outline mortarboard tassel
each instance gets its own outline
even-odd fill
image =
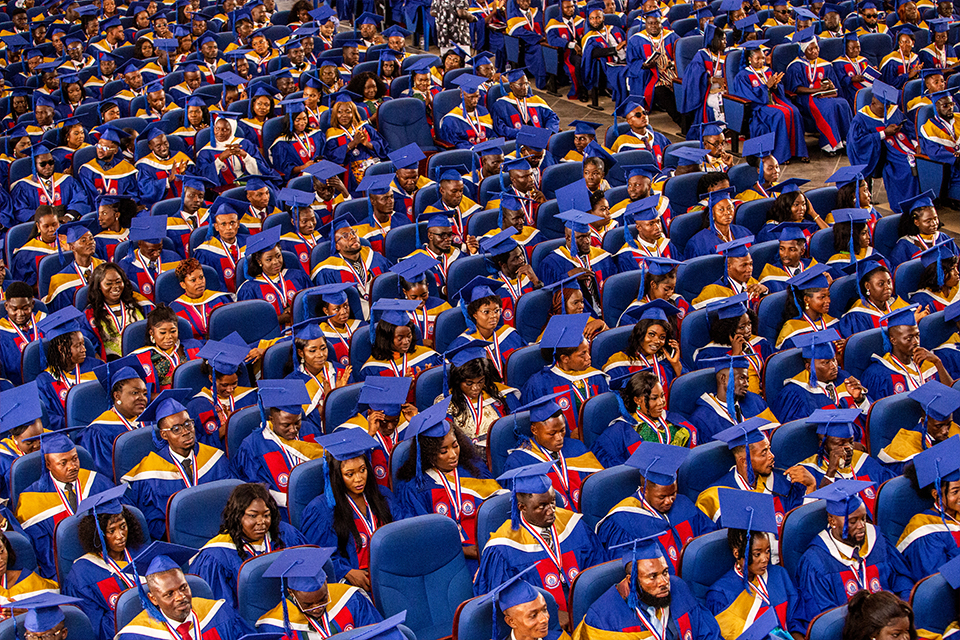
[[[743,562],[743,577],[745,585],[745,591],[749,594],[753,588],[749,580],[749,574],[750,552],[752,533],[752,523],[754,515],[754,510],[752,506],[747,506],[746,509],[749,513],[746,531],[746,541]]]
[[[477,328],[475,323],[469,315],[465,301],[465,295],[461,295],[459,303],[459,306],[467,327],[472,334]]]
[[[750,451],[750,446],[747,436],[747,430],[743,427],[742,429],[745,439],[745,447],[747,478],[748,484],[753,488],[757,479],[752,465],[752,461]]]
[[[332,488],[332,482],[330,472],[331,468],[327,458],[327,454],[325,453],[322,458],[322,467],[325,484],[324,489],[324,494],[327,506],[331,509],[334,509],[336,505],[336,500]]]

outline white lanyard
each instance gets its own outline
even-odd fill
[[[757,597],[761,599],[765,605],[770,605],[770,596],[764,580],[762,576],[758,575],[756,577],[758,583],[748,582],[749,586],[754,588]],[[735,568],[736,573],[743,579],[743,572],[740,568],[736,567]]]
[[[302,139],[299,133],[294,133],[295,140],[300,143],[301,147],[303,148],[307,155],[301,152],[299,154],[301,158],[305,160],[312,158],[315,150],[315,147],[310,136],[303,136]]]
[[[642,611],[640,607],[636,607],[634,611],[640,621],[653,637],[656,640],[665,640],[668,621],[665,608],[661,609],[661,612],[659,620],[661,626],[661,630],[659,633],[651,622],[649,622],[646,616]]]
[[[118,412],[120,411],[115,411],[119,419],[126,428],[127,431],[131,431],[137,428],[133,422],[127,420],[123,415]]]
[[[230,248],[224,243],[222,239],[219,239],[220,243],[223,248],[227,258],[230,262],[231,266],[235,269],[237,261],[234,259],[230,251]],[[239,250],[240,248],[235,243],[230,246],[237,246],[238,258],[240,252]]]
[[[459,476],[459,472],[456,467],[452,472],[454,478],[452,488],[449,480],[446,477],[445,473],[437,470],[441,485],[446,493],[450,504],[451,511],[451,515],[460,530],[461,540],[465,540],[465,534],[462,526],[460,522],[462,511],[462,490]]]
[[[503,368],[502,355],[500,346],[499,337],[495,330],[491,338],[492,345],[485,347],[485,350],[489,356],[502,379],[503,377]]]
[[[667,386],[661,371],[658,358],[654,355],[651,362],[643,353],[638,352],[638,357],[645,367],[651,368],[656,376],[658,383],[665,387]]]
[[[59,380],[68,388],[80,383],[81,374],[79,365],[75,365],[74,380],[72,384],[67,377],[66,372],[63,372]]]
[[[42,190],[47,198],[47,202],[50,206],[54,206],[56,198],[55,199],[56,191],[56,186],[53,185],[52,179],[46,180],[42,178],[39,178],[38,181]],[[51,188],[48,190],[45,183],[49,181],[50,182]]]
[[[509,278],[502,273],[497,276],[504,284],[515,304],[523,292],[522,289],[522,283],[521,278],[517,278],[516,288]]]
[[[192,319],[196,322],[200,329],[202,334],[206,336],[207,328],[206,303],[192,303],[182,302],[186,308],[187,312],[190,313]]]
[[[448,271],[450,255],[441,253],[435,255],[432,250],[425,246],[425,251],[434,259],[438,260],[440,269],[445,279]]]

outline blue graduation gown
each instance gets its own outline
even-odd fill
[[[284,179],[288,180],[294,176],[293,170],[309,161],[320,159],[325,141],[323,134],[319,131],[308,132],[303,133],[300,139],[294,138],[278,138],[274,143],[269,152],[274,168],[283,175]]]
[[[688,498],[682,494],[678,494],[669,512],[662,514],[654,509],[642,498],[642,490],[620,501],[597,525],[597,535],[603,546],[610,551],[612,558],[621,558],[631,553],[630,547],[609,550],[614,546],[630,542],[636,538],[655,534],[662,525],[658,522],[666,522],[669,528],[660,535],[657,540],[671,573],[676,574],[682,548],[693,538],[716,530],[716,525]]]
[[[237,292],[237,301],[260,299],[265,300],[273,306],[279,316],[287,306],[292,304],[296,293],[311,286],[310,280],[302,269],[283,269],[276,284],[267,279],[264,274],[254,279],[247,279],[240,286]]]
[[[84,214],[90,211],[90,204],[87,194],[79,183],[70,175],[54,174],[51,178],[53,187],[50,193],[46,192],[36,175],[31,175],[18,181],[11,189],[11,194],[13,198],[13,209],[18,222],[32,221],[37,208],[42,205],[63,205],[66,210]]]
[[[192,608],[198,619],[202,640],[238,640],[245,635],[253,632],[252,627],[238,615],[233,607],[223,600],[209,600],[193,597]],[[164,623],[151,617],[146,611],[142,611],[118,633],[117,640],[153,640],[170,636],[171,632]]]
[[[717,56],[705,48],[696,52],[691,60],[687,65],[683,73],[682,82],[677,89],[678,106],[681,113],[695,112],[694,125],[717,120],[719,115],[707,102],[708,92],[710,88],[710,78],[718,76],[722,77],[725,64],[725,55],[722,53]]]
[[[697,441],[704,443],[712,441],[715,435],[721,431],[735,424],[734,420],[727,412],[726,403],[720,403],[713,394],[703,394],[697,401],[694,409],[690,417],[690,422],[697,428]],[[757,416],[766,411],[773,421],[772,415],[761,395],[747,391],[744,399],[738,403],[744,420]]]
[[[86,615],[100,640],[110,640],[116,635],[115,616],[115,608],[121,592],[135,584],[133,577],[124,574],[122,579],[101,557],[93,554],[86,554],[74,561],[61,586],[61,593],[82,600],[77,605]],[[118,563],[121,569],[127,567],[127,562]],[[131,554],[135,557],[137,550],[131,550]]]
[[[822,387],[818,385],[815,391],[809,384],[809,372],[800,373],[801,380],[797,377],[786,380],[782,389],[777,395],[773,409],[780,422],[784,423],[810,416],[815,410],[823,408],[857,408],[842,382],[850,375],[846,371],[838,370],[838,375],[834,382],[836,388],[837,398],[830,397]]]
[[[157,261],[160,272],[154,272],[150,267],[145,258],[140,254],[139,249],[133,248],[119,263],[120,268],[125,272],[135,290],[152,302],[154,298],[154,290],[159,273],[175,267],[181,258],[175,251],[163,250]]]
[[[579,430],[579,414],[581,405],[589,398],[604,393],[609,390],[606,376],[596,369],[590,368],[583,372],[569,373],[563,371],[556,366],[546,366],[530,377],[523,386],[521,394],[522,405],[546,395],[565,391],[565,394],[555,399],[563,414],[569,429],[576,434]],[[576,384],[580,384],[585,389],[577,389]]]
[[[237,179],[254,175],[272,175],[273,171],[262,157],[258,146],[246,139],[234,137],[226,144],[238,144],[241,150],[248,154],[248,158],[243,160],[238,156],[232,156],[223,162],[218,162],[220,156],[225,149],[220,145],[216,148],[209,144],[197,152],[197,169],[202,176],[219,185],[227,185],[235,183]]]
[[[349,571],[361,568],[360,551],[364,553],[366,561],[364,568],[369,568],[369,537],[365,532],[362,523],[356,522],[358,518],[354,518],[361,537],[362,548],[358,549],[355,539],[350,535],[342,547],[333,526],[334,518],[333,509],[327,504],[325,495],[321,493],[310,501],[301,515],[300,529],[308,544],[337,549],[331,557],[331,562],[334,568],[334,575],[327,578],[341,583]],[[394,495],[388,488],[378,485],[378,489],[386,499],[392,515],[394,511]]]
[[[578,573],[586,568],[608,560],[608,554],[594,533],[582,519],[581,515],[558,507],[553,528],[556,532],[555,542],[559,542],[560,567],[553,561],[541,542],[524,526],[522,515],[519,528],[514,531],[510,517],[491,535],[482,552],[479,571],[474,582],[474,591],[476,595],[487,593],[530,566],[535,564],[536,570],[524,575],[523,579],[532,585],[549,591],[554,597],[561,611],[569,611],[568,601],[569,587]],[[529,527],[541,535],[542,529]]]
[[[40,479],[29,486],[21,493],[16,510],[17,518],[32,541],[37,555],[38,573],[44,577],[53,579],[56,575],[54,548],[54,534],[57,523],[72,514],[59,495],[50,472],[44,472]],[[78,504],[88,497],[107,490],[113,487],[112,483],[105,477],[93,471],[81,469],[77,481],[78,488],[77,493]]]
[[[842,97],[815,97],[811,94],[797,94],[796,99],[801,111],[814,121],[816,131],[819,132],[819,143],[822,149],[833,150],[842,147],[849,131],[852,115],[850,106]],[[830,80],[838,92],[840,85],[831,63],[818,58],[813,64],[799,57],[788,65],[784,80],[785,90],[796,93],[797,88],[801,87],[819,89],[824,80]]]
[[[901,264],[917,257],[924,249],[917,243],[916,236],[907,236],[901,238],[895,245],[889,259],[892,273]],[[950,236],[944,232],[940,231],[933,242],[924,239],[922,244],[928,248],[940,243],[949,242],[948,247],[956,256],[960,251],[956,244]]]
[[[141,427],[136,419],[128,422],[113,408],[103,413],[86,428],[81,433],[80,444],[90,453],[97,471],[109,478],[113,478],[114,467],[113,462],[113,445],[117,437],[130,430]]]
[[[248,236],[241,234],[236,236],[235,242],[239,256],[234,260],[219,237],[212,237],[196,248],[192,255],[202,264],[212,267],[217,273],[219,280],[216,284],[216,289],[220,291],[236,292],[236,275],[237,265],[244,256],[244,249]]]
[[[221,425],[220,418],[213,405],[212,392],[209,387],[205,387],[188,402],[187,407],[188,413],[197,425],[196,431],[197,441],[219,449],[224,449],[224,443],[220,438],[219,432]],[[256,388],[238,387],[233,395],[233,410],[228,407],[223,407],[228,417],[234,411],[257,403]]]
[[[593,444],[593,451],[599,461],[607,468],[623,464],[626,460],[638,447],[643,440],[637,430],[638,426],[634,420],[629,420],[619,415],[600,435]],[[680,416],[667,412],[666,417],[666,426],[671,435],[682,429],[686,429],[690,434],[692,440],[681,445],[675,442],[666,442],[666,444],[676,444],[689,447],[695,445],[697,432],[696,428]]]
[[[150,452],[143,460],[124,475],[121,481],[132,485],[131,497],[147,519],[151,537],[162,540],[166,532],[166,510],[170,496],[183,489],[218,480],[232,478],[229,461],[221,450],[199,443],[195,444],[193,450],[195,478],[182,475],[182,466],[174,462],[169,446],[164,442],[162,447]]]
[[[765,613],[767,609],[772,607],[775,611],[781,628],[789,633],[793,632],[804,634],[807,624],[799,594],[788,573],[782,566],[770,564],[763,580],[769,600],[762,599],[754,585],[748,593],[745,586],[743,575],[732,568],[711,586],[706,595],[706,606],[715,616],[725,640],[735,640],[752,625],[756,618]],[[755,579],[751,584],[756,585],[759,580]]]
[[[911,392],[923,384],[933,379],[939,380],[939,376],[934,365],[928,362],[922,363],[917,376],[917,369],[912,362],[906,363],[910,369],[904,369],[902,365],[897,363],[891,354],[887,353],[881,357],[877,354],[872,355],[871,362],[864,371],[861,382],[870,392],[871,397],[876,400],[904,392]]]
[[[886,125],[904,123],[906,128],[911,126],[909,122],[905,122],[902,114],[896,106],[889,107],[885,116],[876,117],[868,104],[854,115],[847,139],[849,157],[852,163],[867,165],[864,175],[873,175],[881,159],[885,159],[882,168],[884,186],[889,195],[889,203],[895,213],[900,213],[900,202],[915,197],[919,192],[919,184],[910,164],[911,154],[915,154],[916,149],[914,144],[902,130],[892,137],[881,136]]]
[[[590,606],[583,620],[577,628],[574,635],[579,640],[648,640],[654,636],[643,626],[635,610],[630,608],[614,584]],[[696,599],[686,584],[678,577],[670,576],[671,601],[669,611],[670,615],[665,636],[666,640],[721,640],[720,630],[715,619]]]
[[[843,604],[859,590],[865,588],[873,592],[884,590],[893,592],[902,599],[908,599],[913,585],[909,571],[902,556],[873,525],[868,523],[865,544],[861,549],[862,570],[858,572],[856,563],[850,559],[853,549],[832,537],[829,531],[821,531],[801,557],[798,571],[799,581],[798,587],[803,600],[807,619],[811,619],[826,610]]]
[[[869,513],[876,516],[876,499],[877,491],[882,483],[891,478],[895,475],[877,460],[866,453],[858,450],[854,450],[851,465],[837,470],[836,478],[840,478],[874,482],[874,486],[866,488],[858,494],[864,502]],[[819,487],[825,476],[828,464],[825,457],[814,455],[798,463],[810,471]]]
[[[960,524],[945,514],[946,527],[937,508],[930,508],[912,517],[902,533],[897,545],[897,549],[911,568],[914,580],[918,581],[938,571],[942,565],[960,555]]]
[[[224,599],[229,607],[236,608],[236,581],[242,562],[261,553],[253,554],[245,548],[240,555],[230,534],[219,534],[206,543],[190,563],[189,572],[203,578],[211,588],[215,597]],[[306,544],[302,534],[285,521],[280,521],[279,526],[281,544],[272,539],[268,550],[274,550]]]
[[[136,178],[137,172],[134,166],[125,160],[119,151],[110,162],[101,162],[96,156],[79,168],[77,179],[86,193],[88,202],[95,202],[99,196],[105,194],[122,195],[137,199],[139,194]]]
[[[758,71],[751,68],[743,68],[735,75],[732,83],[731,94],[753,103],[753,113],[749,125],[751,138],[768,133],[775,133],[775,144],[772,154],[781,164],[796,156],[805,157],[809,154],[805,143],[803,122],[799,110],[786,98],[782,84],[776,85],[773,90],[773,101],[771,105],[771,91],[765,83],[772,73],[769,68]]]
[[[513,94],[508,92],[496,100],[492,107],[492,116],[494,128],[496,135],[511,140],[515,139],[518,131],[523,124],[535,126],[548,129],[555,133],[559,131],[560,121],[556,113],[539,96],[531,95],[521,102]]]
[[[775,471],[770,475],[757,477],[756,487],[773,496],[776,516],[778,525],[782,523],[783,517],[787,512],[803,503],[806,487],[802,484],[789,482],[781,472]],[[738,477],[737,470],[733,468],[711,486],[704,490],[697,499],[696,504],[704,513],[714,521],[718,521],[721,515],[718,494],[719,488],[727,487],[736,489],[747,490],[746,480]],[[755,491],[758,489],[749,489]]]
[[[889,311],[878,309],[870,301],[856,300],[849,310],[840,318],[838,327],[841,337],[848,338],[855,333],[887,325],[886,321],[881,318],[890,311],[902,308],[907,305],[901,298],[895,297],[888,304]],[[868,388],[874,396],[873,389]]]
[[[36,339],[39,333],[36,329],[36,322],[42,319],[46,314],[36,310],[33,315],[33,320],[26,329],[14,327],[8,318],[0,319],[0,372],[16,386],[22,384],[21,362],[22,358],[22,351],[28,343]]]
[[[47,410],[47,425],[50,430],[58,430],[66,427],[65,416],[65,405],[66,397],[70,387],[77,383],[96,379],[92,370],[104,363],[99,360],[88,356],[79,367],[80,375],[79,379],[75,381],[73,372],[69,376],[69,386],[62,380],[55,379],[49,369],[42,372],[36,377],[41,399]]]
[[[374,606],[367,594],[356,587],[331,582],[327,584],[331,601],[325,606],[332,634],[336,634],[356,628],[381,622],[383,618]],[[305,640],[318,637],[304,614],[287,598],[287,611],[292,633],[289,640]],[[259,618],[256,624],[258,633],[285,633],[282,603],[278,603],[276,607]]]
[[[660,77],[659,69],[655,66],[651,68],[643,68],[644,63],[656,52],[664,53],[672,60],[676,59],[676,49],[679,38],[676,33],[664,27],[659,36],[655,38],[646,32],[645,28],[632,36],[628,40],[626,60],[628,64],[627,74],[630,81],[630,93],[641,100],[646,111],[652,109],[654,89]],[[584,47],[584,58],[586,58],[586,51]]]
[[[689,259],[704,255],[712,255],[716,253],[716,247],[726,241],[721,239],[713,228],[707,228],[700,231],[689,240],[684,251],[684,258]],[[735,224],[730,224],[730,232],[735,240],[737,239],[753,235],[749,229]]]
[[[296,366],[294,371],[287,375],[286,379],[303,380],[312,399],[311,405],[304,405],[304,413],[301,430],[301,437],[306,438],[310,436],[316,437],[324,434],[322,419],[324,403],[324,392],[320,380]],[[337,360],[327,360],[326,375],[334,381],[344,368]],[[331,388],[335,385],[331,384]]]
[[[38,271],[39,263],[44,257],[58,253],[56,243],[46,244],[38,236],[17,249],[13,247],[13,264],[7,267],[12,280],[20,280],[32,286],[38,285]]]
[[[559,506],[572,511],[580,511],[581,487],[588,476],[604,469],[582,441],[573,438],[568,435],[548,476],[559,500]],[[506,460],[504,472],[528,465],[553,460],[548,452],[531,440],[527,439],[509,453]]]
[[[441,119],[437,134],[437,138],[454,146],[459,149],[470,149],[474,145],[488,139],[496,138],[493,127],[492,118],[488,110],[480,103],[474,112],[468,116],[464,115],[463,106],[459,105]]]
[[[348,168],[348,181],[346,185],[351,194],[355,194],[358,185],[367,167],[376,163],[378,159],[385,159],[388,152],[388,146],[382,137],[373,126],[364,122],[361,126],[369,138],[372,148],[365,145],[359,145],[349,152],[347,146],[352,138],[347,132],[336,127],[332,127],[327,130],[323,150],[323,157],[337,164]]]

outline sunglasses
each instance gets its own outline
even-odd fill
[[[49,160],[45,161],[37,161],[38,166],[43,167],[47,167],[52,166],[56,163],[55,162],[54,160]]]

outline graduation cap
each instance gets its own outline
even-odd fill
[[[901,207],[904,213],[912,214],[920,208],[933,207],[934,205],[933,201],[935,196],[931,190],[928,190],[912,198],[907,199],[901,202]]]
[[[423,475],[421,458],[419,448],[420,436],[436,438],[443,438],[453,427],[447,413],[451,396],[447,396],[438,402],[432,405],[425,410],[415,415],[409,422],[401,434],[402,439],[413,439],[413,451],[411,455],[415,456],[416,464],[416,477],[418,486],[422,488],[422,481]]]
[[[130,354],[119,359],[107,362],[93,370],[108,397],[112,399],[112,391],[116,384],[125,380],[139,378],[146,383],[146,375],[138,358],[134,355]]]
[[[638,592],[638,566],[639,560],[655,560],[663,557],[658,539],[669,526],[667,522],[659,518],[649,518],[643,522],[649,522],[657,531],[628,542],[611,546],[608,550],[613,551],[614,549],[630,547],[632,552],[622,557],[623,566],[631,568],[629,593],[627,599],[627,606],[635,610],[640,604]]]
[[[747,567],[750,563],[751,554],[750,550],[753,533],[758,532],[777,534],[778,530],[774,500],[772,494],[721,487],[718,491],[721,524],[724,528],[745,530],[746,534],[746,542],[743,555],[743,578],[745,589],[748,593],[757,588],[750,583]]]
[[[154,541],[139,552],[122,571],[133,576],[141,604],[151,617],[159,621],[166,620],[160,610],[149,600],[140,575],[146,577],[159,573],[175,570],[181,570],[196,553],[196,550],[184,546],[158,541]]]
[[[825,438],[832,437],[844,439],[854,437],[854,422],[861,416],[861,412],[858,408],[848,409],[826,409],[822,408],[814,411],[807,419],[808,423],[817,425],[817,433]]]
[[[387,39],[391,37],[400,37],[405,38],[411,35],[411,32],[407,30],[396,25],[393,25],[384,30],[381,34],[383,38]]]
[[[501,164],[501,173],[515,170],[520,171],[528,171],[532,169],[530,164],[526,157],[520,157],[506,160]]]
[[[368,172],[358,186],[356,190],[365,192],[369,195],[383,195],[391,192],[391,184],[394,178],[392,174],[373,174]]]
[[[552,132],[548,129],[527,125],[522,125],[517,134],[516,141],[518,149],[522,147],[539,150],[545,150]]]
[[[327,581],[327,575],[323,566],[337,550],[331,547],[309,547],[301,546],[283,550],[277,553],[275,559],[263,573],[263,578],[279,578],[281,586],[280,592],[286,637],[292,637],[294,634],[290,625],[286,593],[287,589],[303,592],[315,592],[323,589]],[[325,484],[330,484],[328,479]]]
[[[769,190],[783,194],[799,191],[799,187],[809,182],[809,180],[797,178],[793,177],[771,186]]]
[[[403,377],[378,377],[364,383],[358,398],[358,403],[366,405],[372,410],[381,411],[388,416],[399,416],[403,405],[406,401],[413,378]]]
[[[759,158],[763,158],[771,155],[775,145],[775,134],[771,132],[760,136],[755,137],[745,141],[743,145],[743,156],[754,156]]]
[[[428,254],[422,253],[415,253],[402,260],[395,265],[390,267],[389,271],[398,274],[401,278],[409,283],[422,282],[429,271],[440,265],[439,261]]]
[[[147,406],[139,418],[140,422],[144,424],[149,424],[158,425],[161,420],[167,417],[186,411],[185,403],[192,397],[193,393],[190,389],[165,389],[158,394]]]
[[[634,316],[638,316],[640,320],[652,319],[666,322],[669,318],[680,314],[680,309],[664,299],[655,299],[638,307],[633,313]]]
[[[747,312],[748,295],[744,292],[707,305],[706,308],[708,318],[715,317],[718,319],[725,319],[738,318]]]
[[[866,489],[874,486],[874,482],[848,479],[838,479],[827,486],[808,494],[805,498],[814,499],[821,499],[826,501],[827,514],[844,517],[843,533],[845,539],[849,534],[848,520],[850,515],[854,513],[863,503],[857,494]]]
[[[12,430],[32,423],[43,416],[37,382],[33,380],[22,385],[0,392],[0,434],[6,434]]]
[[[374,13],[370,12],[364,12],[357,18],[356,22],[356,26],[358,27],[365,24],[379,25],[383,21],[382,17]]]
[[[809,359],[830,359],[836,356],[833,343],[841,338],[835,329],[824,329],[802,334],[795,337],[794,341],[797,346],[802,348],[802,357]],[[810,373],[810,384],[814,387],[817,383],[815,375],[815,368],[811,362]]]
[[[661,214],[658,208],[660,201],[660,196],[656,194],[636,201],[630,202],[625,209],[625,217],[633,221],[645,221],[649,222],[660,218]],[[631,240],[633,238],[631,233]]]
[[[73,306],[67,306],[62,309],[47,315],[42,319],[37,322],[37,328],[43,336],[44,340],[48,341],[60,336],[83,330],[87,325],[86,320],[86,316]]]
[[[764,418],[758,416],[727,428],[714,435],[714,440],[726,442],[729,450],[744,445],[746,458],[747,480],[750,486],[754,485],[756,478],[751,459],[750,446],[748,445],[766,440],[766,436],[760,429],[772,424]],[[732,390],[728,384],[727,396],[728,400],[728,408],[732,403]],[[734,359],[743,356],[732,356],[728,358],[732,364]],[[744,357],[744,367],[736,367],[731,364],[731,368],[745,368],[746,362]],[[731,417],[735,417],[731,410]]]
[[[166,229],[167,219],[162,216],[140,216],[133,218],[130,224],[129,235],[130,242],[144,242],[156,244],[161,243],[166,234]]]
[[[406,326],[410,321],[409,313],[415,311],[420,305],[420,300],[404,300],[385,298],[381,298],[375,302],[371,307],[371,313],[380,312],[379,321],[396,326]],[[375,330],[370,331],[371,336],[375,335]]]
[[[60,606],[83,603],[81,599],[50,592],[41,592],[31,597],[9,602],[0,606],[11,609],[26,610],[23,621],[25,631],[34,634],[42,634],[49,631],[66,620]]]
[[[952,482],[960,480],[960,436],[955,435],[917,454],[913,459],[916,472],[918,485],[923,488],[933,485],[937,496],[936,504],[945,527],[949,530],[944,509],[945,499],[943,488],[943,482]]]
[[[90,224],[94,221],[81,219],[61,225],[58,230],[58,234],[64,235],[68,244],[72,244],[91,232]]]
[[[702,148],[686,147],[679,147],[671,152],[679,159],[679,166],[699,165],[709,154],[708,150]]]
[[[743,4],[742,0],[723,0],[720,5],[719,10],[726,12],[731,12],[739,10],[743,8]]]
[[[586,225],[601,219],[588,213],[591,209],[589,190],[583,180],[579,180],[556,190],[557,201],[563,203],[565,210],[560,216],[565,222],[580,225],[575,228],[570,224],[564,225],[580,233],[587,232]],[[579,221],[584,214],[595,219],[588,222]]]
[[[497,478],[497,482],[502,486],[509,486],[511,491],[511,528],[515,530],[519,529],[521,516],[519,511],[517,493],[532,494],[542,494],[548,492],[552,486],[552,481],[547,475],[553,468],[553,460],[547,461],[523,466],[507,471]]]
[[[798,20],[817,20],[817,16],[809,10],[803,7],[792,7],[792,8],[796,15]]]
[[[451,294],[451,301],[458,300],[459,307],[462,315],[467,326],[470,331],[475,331],[476,327],[475,322],[468,312],[468,305],[479,300],[486,298],[495,298],[499,299],[500,296],[496,293],[501,287],[503,283],[484,276],[476,276],[465,285],[458,291]]]
[[[746,32],[749,27],[759,24],[759,20],[757,14],[754,13],[734,22],[735,27],[742,32]],[[737,2],[739,5],[739,0],[728,0],[731,2]],[[756,31],[756,29],[752,29],[749,31]]]
[[[483,252],[492,256],[502,255],[511,252],[519,245],[513,237],[515,229],[511,227],[510,228],[501,230],[493,236],[485,237],[480,240],[480,247]],[[512,209],[517,209],[520,207],[512,207],[504,204],[501,196],[501,207],[506,207]]]
[[[566,391],[559,392],[539,397],[513,411],[514,416],[524,411],[529,411],[529,418],[531,423],[544,422],[554,416],[561,412],[561,408],[555,401],[559,396],[565,395]]]
[[[647,441],[643,441],[627,459],[624,464],[639,470],[647,482],[663,486],[668,486],[676,483],[678,470],[690,453],[689,449],[682,447]]]
[[[450,361],[453,366],[460,367],[471,361],[479,359],[485,359],[487,356],[485,349],[494,343],[489,341],[476,339],[471,339],[447,350],[444,354],[445,358]],[[448,389],[445,383],[443,389]]]
[[[585,340],[583,333],[590,318],[589,312],[579,314],[558,314],[550,317],[541,337],[539,344],[541,349],[566,349],[579,347]]]
[[[638,165],[629,165],[622,167],[627,180],[635,176],[644,176],[652,180],[660,173],[660,169],[654,165],[650,164],[640,164]]]
[[[374,624],[356,628],[355,632],[352,636],[352,640],[405,640],[405,635],[397,628],[400,624],[404,623],[407,611],[405,610],[380,622]]]
[[[602,125],[599,123],[581,120],[574,120],[567,125],[574,128],[575,135],[585,135],[596,136],[596,130]]]
[[[452,83],[457,86],[466,94],[470,94],[477,93],[483,84],[488,80],[484,77],[472,74],[463,74],[454,79]]]
[[[489,139],[477,144],[472,147],[472,150],[481,157],[493,155],[503,155],[503,150],[502,148],[505,142],[505,138],[497,138],[495,139]]]
[[[937,244],[925,250],[919,254],[922,264],[925,268],[935,264],[937,268],[937,281],[939,287],[943,287],[944,281],[944,273],[942,264],[943,260],[955,257],[955,245],[951,239]]]
[[[526,67],[522,67],[509,70],[504,74],[507,78],[508,82],[512,83],[518,81],[525,76]]]
[[[421,148],[416,143],[412,143],[388,154],[388,158],[394,165],[397,170],[402,169],[406,170],[417,169],[420,162],[426,158]]]
[[[919,403],[927,417],[940,421],[949,419],[953,413],[960,409],[960,391],[934,380],[930,380],[915,390],[909,393],[909,397]]]

